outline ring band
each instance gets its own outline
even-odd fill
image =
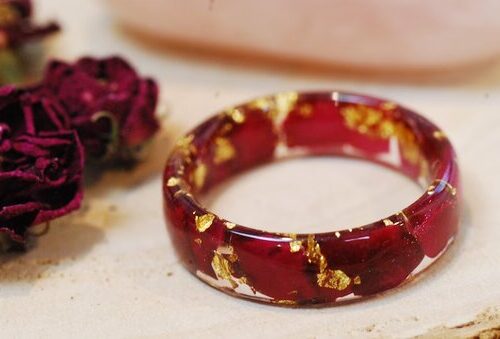
[[[442,131],[423,117],[392,102],[366,96],[337,92],[302,93],[290,92],[262,98],[228,109],[204,122],[179,141],[168,159],[164,173],[164,209],[173,245],[186,267],[206,283],[229,294],[262,302],[291,305],[325,304],[368,296],[396,287],[427,267],[440,256],[451,242],[458,229],[460,210],[459,170],[453,147]],[[273,233],[242,226],[213,214],[199,204],[197,197],[230,176],[258,165],[292,155],[338,155],[362,158],[391,167],[415,180],[425,189],[423,195],[408,207],[390,216],[361,227],[326,233],[310,234]]]

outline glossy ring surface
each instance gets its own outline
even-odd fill
[[[202,280],[214,287],[232,295],[273,304],[302,305],[330,303],[367,296],[396,287],[428,266],[441,255],[453,239],[458,229],[460,210],[459,172],[453,147],[443,132],[428,120],[408,109],[388,101],[366,96],[339,92],[300,93],[288,92],[257,99],[242,105],[230,108],[202,123],[178,142],[167,162],[164,173],[164,206],[168,229],[175,249],[187,268]],[[218,216],[201,206],[196,198],[221,181],[239,172],[276,159],[298,155],[339,155],[363,158],[396,169],[423,185],[423,195],[407,208],[369,224],[328,233],[306,234],[274,233],[244,226]]]

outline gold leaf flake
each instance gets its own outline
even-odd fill
[[[234,122],[238,124],[242,124],[245,120],[245,116],[243,112],[240,110],[236,108],[229,108],[231,109],[226,110],[226,114],[231,117],[231,118]]]
[[[167,185],[168,187],[172,187],[179,186],[179,185],[181,181],[182,180],[176,177],[170,177],[167,182]]]
[[[229,229],[234,229],[232,228],[236,227],[236,224],[231,222],[226,221],[225,223],[224,221],[225,226]]]
[[[312,105],[308,104],[302,104],[299,109],[299,113],[302,117],[307,118],[308,118],[312,115],[313,111],[313,109]]]
[[[214,155],[214,159],[213,159],[215,164],[220,164],[225,162],[231,159],[235,156],[236,152],[235,148],[229,140],[225,138],[219,137],[220,138],[216,138],[214,142],[215,146]]]
[[[238,283],[234,280],[232,275],[233,271],[230,262],[226,258],[225,259],[221,253],[215,252],[211,264],[215,274],[219,278],[228,281],[231,285],[233,289],[238,287]]]
[[[321,252],[320,246],[315,240],[315,239],[314,235],[308,235],[306,251],[306,255],[307,257],[309,262],[318,266],[320,272],[322,272],[327,268],[327,264],[326,259]]]
[[[283,92],[285,93],[280,93],[275,96],[276,108],[276,113],[274,118],[279,122],[283,121],[296,104],[298,99],[298,92]]]
[[[433,137],[437,139],[437,140],[441,140],[446,139],[446,135],[443,131],[437,130],[439,131],[434,131],[433,133]]]
[[[199,163],[195,169],[192,174],[193,175],[193,179],[195,186],[199,189],[203,188],[206,178],[208,170],[206,165],[202,163]]]
[[[344,272],[340,270],[335,270],[328,269],[318,274],[317,273],[318,284],[320,287],[324,287],[341,291],[347,288],[351,284],[351,279]]]
[[[302,244],[303,243],[299,240],[294,240],[289,243],[290,247],[290,251],[291,253],[295,253],[299,251],[300,251]]]
[[[384,102],[381,106],[382,109],[390,111],[391,110],[395,110],[393,109],[397,108],[397,104],[393,102]]]
[[[259,98],[252,101],[248,104],[248,107],[252,109],[257,109],[266,112],[270,111],[275,106],[273,101],[270,98],[267,97],[263,98]]]
[[[199,245],[203,244],[202,243],[202,240],[200,238],[196,238],[195,240],[194,238],[194,242]]]
[[[287,305],[295,305],[296,303],[296,301],[292,300],[274,300],[276,301],[272,301],[278,304]]]
[[[361,280],[360,276],[355,276],[357,277],[354,277],[353,281],[354,285],[359,285],[361,284]]]
[[[383,222],[385,226],[391,226],[395,224],[389,219],[384,219]]]
[[[195,220],[196,228],[199,232],[203,232],[207,230],[212,224],[215,218],[214,214],[209,213],[201,216],[195,216]]]

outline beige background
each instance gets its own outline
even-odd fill
[[[247,61],[239,63],[227,58],[210,59],[195,52],[180,52],[143,42],[117,26],[99,1],[38,0],[40,18],[57,17],[64,26],[64,33],[53,40],[49,52],[64,59],[72,59],[83,54],[106,55],[112,53],[126,55],[143,73],[155,76],[161,84],[164,133],[158,137],[148,160],[130,173],[116,171],[108,173],[88,186],[84,209],[52,224],[49,234],[39,239],[35,248],[25,255],[0,257],[0,337],[176,337],[281,337],[285,338],[360,337],[409,337],[426,333],[441,335],[437,327],[463,324],[480,316],[478,325],[464,327],[460,333],[476,333],[483,328],[500,326],[500,215],[498,204],[500,197],[500,66],[453,76],[397,80],[307,71],[301,66],[263,66]],[[161,206],[161,168],[173,140],[218,109],[263,94],[292,89],[335,89],[368,93],[396,100],[416,109],[443,127],[456,146],[462,167],[466,207],[461,234],[449,252],[420,279],[382,296],[345,306],[317,309],[288,309],[257,304],[229,297],[201,283],[180,266],[165,230]],[[207,200],[214,210],[236,220],[253,225],[273,225],[275,230],[327,230],[369,221],[401,208],[417,197],[419,189],[407,180],[374,165],[348,160],[317,158],[268,166],[237,178],[211,194]]]

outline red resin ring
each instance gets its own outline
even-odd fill
[[[428,266],[443,253],[457,232],[460,210],[459,173],[454,150],[443,132],[426,119],[407,109],[393,103],[370,97],[338,92],[304,93],[290,92],[262,98],[228,110],[206,121],[178,142],[167,163],[164,174],[164,208],[173,244],[186,267],[203,281],[220,290],[244,298],[277,304],[298,305],[329,303],[367,296],[396,287]],[[195,198],[231,175],[275,159],[297,154],[304,155],[336,155],[360,157],[397,169],[425,187],[425,192],[417,201],[401,211],[368,225],[336,232],[313,234],[288,234],[267,232],[239,225],[215,215],[201,206]]]

